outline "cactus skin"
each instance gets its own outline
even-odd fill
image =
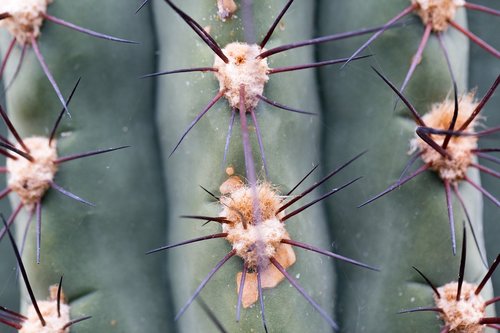
[[[12,251],[9,242],[0,242],[0,275],[4,281],[0,286],[0,297],[1,305],[6,307],[15,311],[19,310],[19,292],[17,289],[17,285],[15,277],[15,271],[16,265],[15,258],[12,254]],[[10,204],[8,200],[0,200],[0,212],[5,216],[9,216],[11,212]],[[17,331],[9,327],[2,327],[2,332],[9,333],[17,332]],[[3,188],[7,185],[4,177],[0,183],[0,187]],[[2,126],[1,130],[1,134],[5,136],[7,131]],[[0,97],[0,104],[5,105],[2,97]],[[2,156],[0,164],[4,166],[4,159]],[[0,81],[0,89],[3,88]]]
[[[338,240],[339,248],[344,249],[347,255],[366,261],[381,263],[382,273],[372,277],[348,267],[342,267],[339,280],[338,319],[345,332],[439,332],[439,322],[433,313],[396,315],[399,310],[432,304],[432,292],[411,268],[412,265],[423,269],[435,285],[442,285],[456,279],[459,258],[452,256],[449,228],[442,182],[432,172],[427,172],[368,206],[358,209],[353,208],[398,179],[409,158],[407,154],[410,139],[415,135],[415,125],[403,103],[399,103],[396,113],[392,112],[396,95],[367,66],[355,64],[341,72],[324,69],[320,75],[324,107],[330,111],[326,117],[327,129],[324,134],[324,148],[325,164],[329,167],[360,149],[369,148],[364,164],[357,164],[348,171],[348,175],[366,175],[365,181],[350,192],[340,195],[337,201],[328,206],[329,219],[333,222],[332,231]],[[320,34],[345,31],[362,26],[372,26],[386,21],[408,5],[408,1],[390,0],[368,3],[364,1],[333,1],[325,0],[320,2]],[[447,67],[435,37],[431,37],[421,63],[417,69],[406,91],[406,95],[421,114],[429,109],[430,104],[444,99],[451,90]],[[416,49],[423,30],[421,23],[388,32],[372,45],[370,52],[376,55],[373,64],[398,85],[403,79],[412,56]],[[465,91],[468,71],[467,41],[455,31],[447,31],[445,38],[460,91]],[[481,230],[481,196],[469,186],[461,183],[460,190],[466,201],[473,223]],[[485,272],[474,246],[470,246],[465,279],[475,283]],[[320,56],[335,54],[341,56],[350,55],[364,40],[351,40],[347,42],[320,47]],[[456,239],[461,240],[461,223],[464,219],[458,201],[454,200]],[[478,173],[471,169],[470,175],[478,180]],[[342,14],[332,20],[332,13]],[[464,19],[462,10],[458,19]]]
[[[172,243],[221,231],[217,225],[201,227],[199,222],[179,219],[178,215],[187,214],[217,215],[220,210],[197,185],[202,185],[217,195],[219,185],[224,181],[223,152],[230,115],[227,101],[222,100],[200,121],[174,154],[164,162],[167,166],[166,179],[169,191],[169,238]],[[284,193],[301,179],[318,159],[319,124],[317,119],[271,108],[261,103],[257,110],[270,173],[269,182],[283,186]],[[159,79],[157,115],[165,157],[170,152],[184,128],[218,91],[218,84],[212,73],[204,74],[188,74]],[[164,70],[212,65],[214,57],[209,49],[162,1],[154,3],[161,50],[158,70]],[[202,280],[220,259],[231,250],[225,240],[210,240],[205,242],[170,250],[168,257],[176,312],[182,307]],[[269,332],[330,332],[331,328],[297,291],[285,281],[275,288],[263,290]],[[229,332],[263,331],[258,303],[248,309],[243,309],[240,323],[235,322],[237,295],[235,274],[243,268],[240,258],[232,259],[215,275],[200,295]],[[328,312],[332,313],[334,276],[331,260],[296,249],[297,262],[288,270],[303,287]],[[265,95],[277,101],[312,112],[318,111],[314,74],[311,70],[272,76],[264,91]],[[226,43],[241,39],[240,22],[228,21],[223,24],[215,18],[217,14],[216,2],[176,1],[176,4],[203,26],[211,25],[211,33],[223,48]],[[284,30],[277,29],[268,47],[308,38],[312,35],[314,9],[308,1],[296,1],[284,18]],[[331,243],[326,234],[326,223],[319,205],[309,209],[286,224],[292,238],[330,250]],[[266,1],[266,5],[254,1],[258,41],[262,38],[273,19],[284,6],[285,1]],[[215,328],[195,302],[178,321],[181,332],[195,332]],[[239,119],[236,119],[228,160],[235,168],[237,174],[245,176]],[[275,67],[312,62],[313,49],[305,48],[270,58]],[[252,141],[257,172],[263,177],[256,139]],[[306,182],[311,185],[315,176]],[[336,184],[346,180],[336,179]],[[313,195],[303,203],[314,199]],[[152,248],[162,244],[150,244]],[[287,82],[297,82],[293,86]]]
[[[58,145],[60,154],[90,150],[97,147],[111,147],[126,143],[134,147],[118,154],[111,154],[69,163],[56,174],[56,182],[95,203],[95,208],[85,207],[50,190],[43,201],[42,218],[42,265],[35,265],[35,248],[34,227],[28,238],[24,259],[32,285],[39,299],[45,299],[48,288],[64,273],[66,294],[72,307],[72,318],[83,315],[93,315],[92,319],[74,326],[71,332],[165,332],[165,327],[171,327],[164,278],[164,261],[160,258],[148,258],[143,255],[151,242],[163,242],[165,233],[164,191],[162,185],[162,176],[153,120],[153,86],[151,82],[139,82],[136,78],[140,73],[154,70],[154,61],[151,57],[154,33],[151,23],[151,12],[145,10],[140,17],[133,17],[133,5],[124,6],[122,1],[57,1],[50,7],[49,12],[92,29],[129,36],[142,42],[140,48],[120,45],[81,35],[53,25],[44,26],[40,40],[41,48],[54,75],[67,95],[80,74],[84,76],[72,103],[72,119],[64,118],[59,132],[69,132],[70,136],[59,137]],[[60,105],[34,56],[30,52],[25,59],[22,71],[8,93],[8,108],[14,124],[23,136],[35,134],[47,135],[60,109]],[[22,234],[22,215],[18,220],[18,235]],[[15,61],[7,70],[7,77],[11,77]]]
[[[480,95],[484,94],[496,77],[500,68],[496,59],[476,45],[471,44],[469,76],[469,85],[472,89],[477,87],[477,93]],[[498,236],[500,233],[500,223],[498,223],[498,207],[487,200],[484,200],[484,228],[485,240],[489,263],[493,260],[496,254],[500,252],[500,245],[498,241]],[[497,35],[491,25],[495,23],[495,18],[490,18],[487,14],[471,11],[468,14],[468,20],[471,31],[475,31],[477,35],[490,42],[493,47],[500,48],[500,41]],[[497,126],[500,122],[500,94],[496,93],[490,100],[483,114],[488,124]],[[487,175],[481,175],[482,179],[483,187],[498,198],[500,195],[500,183],[494,178]],[[492,280],[496,296],[500,294],[500,274],[493,274]],[[474,3],[494,8],[500,11],[500,4],[495,2],[480,0],[475,0]],[[480,159],[481,164],[490,168],[498,169],[498,165],[484,159]],[[494,141],[488,140],[480,143],[481,148],[491,147],[495,145]],[[496,308],[498,314],[500,311],[500,304],[496,303]]]

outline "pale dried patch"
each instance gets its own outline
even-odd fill
[[[465,0],[412,0],[412,4],[417,6],[416,12],[420,16],[422,20],[425,25],[431,22],[433,31],[439,32],[446,30],[449,24],[449,21],[454,19],[457,9],[465,4]]]
[[[270,263],[269,259],[273,257],[286,269],[295,263],[296,258],[291,245],[280,243],[284,239],[290,239],[284,223],[279,219],[284,216],[284,212],[276,213],[281,206],[283,200],[275,189],[268,182],[257,185],[255,189],[245,185],[238,176],[232,176],[220,186],[222,196],[220,200],[223,209],[219,216],[226,218],[230,222],[222,225],[223,232],[229,234],[226,238],[236,252],[245,262],[249,271],[247,275],[242,297],[242,303],[244,307],[248,307],[257,301],[258,297],[256,269],[258,265],[261,269],[262,288],[275,288],[284,278],[283,274]],[[259,220],[255,221],[254,210],[254,195],[256,191],[259,207]],[[242,272],[236,275],[238,291]]]
[[[471,151],[477,148],[477,137],[471,136],[452,136],[446,150],[452,158],[445,158],[417,136],[411,142],[412,152],[417,150],[422,153],[421,157],[424,162],[430,164],[432,169],[438,173],[441,179],[450,181],[451,183],[464,179],[468,168],[473,161],[473,155]],[[452,120],[454,108],[454,101],[447,100],[441,103],[433,105],[431,111],[422,117],[425,124],[429,127],[436,129],[447,130]],[[470,93],[461,97],[459,101],[459,111],[455,127],[456,130],[460,128],[469,117],[477,106],[477,102],[474,101],[474,93]],[[431,135],[431,137],[437,144],[442,145],[445,135]],[[476,124],[474,119],[465,130],[467,132],[473,132]]]
[[[57,157],[56,143],[54,139],[49,146],[49,139],[42,137],[32,137],[23,140],[25,144],[30,150],[30,154],[34,160],[33,162],[19,156],[17,160],[7,159],[8,187],[20,197],[21,202],[25,205],[27,209],[33,209],[35,203],[39,202],[49,187],[57,171],[58,167],[56,163]],[[23,149],[18,145],[15,147],[21,150]]]
[[[9,13],[11,17],[1,20],[0,21],[0,27],[6,28],[12,36],[14,36],[19,44],[24,45],[30,42],[32,38],[37,38],[40,34],[40,30],[44,20],[42,15],[47,12],[47,6],[54,0],[0,0],[0,13]]]
[[[242,304],[245,309],[255,303],[258,299],[258,287],[257,274],[254,272],[247,272],[242,296]],[[273,265],[268,265],[261,274],[261,280],[262,288],[274,288],[284,279],[284,275]],[[274,256],[275,259],[286,269],[294,264],[296,260],[296,257],[291,245],[285,244],[280,244]],[[239,292],[242,272],[236,274],[237,286],[237,292]],[[288,234],[284,238],[289,239]]]
[[[64,297],[61,297],[60,310],[60,317],[58,316],[57,307],[57,286],[50,286],[50,298],[46,301],[36,301],[39,307],[43,317],[47,323],[43,327],[33,305],[29,305],[28,311],[27,320],[23,322],[22,327],[19,331],[19,333],[70,333],[70,328],[62,329],[70,320],[70,307],[64,301]]]
[[[486,317],[485,310],[484,301],[480,294],[476,296],[474,292],[478,286],[463,282],[460,301],[456,301],[457,290],[458,286],[458,282],[452,282],[437,289],[441,293],[441,298],[434,297],[436,305],[444,312],[439,314],[441,318],[450,328],[450,333],[482,333],[484,330],[484,325],[478,324],[479,320]]]
[[[235,13],[238,8],[238,7],[234,1],[235,0],[217,0],[218,14],[222,21],[224,21],[229,18]]]
[[[262,59],[256,57],[264,50],[257,45],[252,45],[235,42],[227,45],[222,51],[230,61],[227,64],[217,56],[215,58],[214,67],[217,71],[215,75],[219,81],[220,91],[225,91],[224,95],[229,102],[231,107],[239,109],[240,105],[240,86],[243,85],[245,89],[245,99],[244,103],[248,113],[255,108],[259,101],[258,95],[262,95],[265,85],[269,79],[268,74],[269,67],[266,58]]]

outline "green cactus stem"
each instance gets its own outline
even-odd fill
[[[170,325],[164,262],[159,258],[145,258],[144,253],[151,241],[162,242],[165,238],[165,199],[153,118],[153,84],[136,80],[139,73],[153,71],[155,61],[149,56],[153,52],[154,31],[151,24],[151,13],[147,11],[135,18],[133,24],[122,24],[134,18],[132,6],[123,6],[122,2],[98,2],[56,1],[51,6],[52,14],[93,29],[129,36],[142,42],[141,48],[133,48],[90,38],[48,25],[44,26],[41,50],[62,87],[71,87],[81,72],[84,77],[72,103],[74,111],[71,119],[63,119],[58,136],[58,152],[62,155],[95,147],[108,147],[123,143],[132,144],[133,148],[126,152],[83,160],[79,163],[70,162],[56,176],[57,183],[70,190],[78,188],[78,193],[95,203],[96,208],[87,208],[48,192],[44,200],[42,234],[43,261],[41,265],[35,265],[34,230],[29,233],[25,251],[25,261],[31,281],[39,299],[45,298],[49,286],[63,274],[68,282],[65,289],[71,309],[76,313],[92,314],[93,318],[73,328],[73,332],[102,332],[123,331],[129,332],[164,331]],[[26,54],[22,69],[7,95],[8,107],[11,119],[21,135],[47,135],[59,105],[32,54]],[[16,68],[9,62],[6,71],[7,77],[11,77]],[[2,44],[4,51],[9,42]],[[23,227],[17,230],[20,237]]]

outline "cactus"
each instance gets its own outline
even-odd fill
[[[491,282],[499,281],[498,266],[498,161],[493,152],[478,151],[476,146],[497,149],[498,114],[498,44],[490,28],[499,12],[490,2],[449,0],[311,1],[298,0],[122,1],[31,0],[25,3],[36,7],[35,25],[13,26],[21,0],[0,3],[0,30],[1,69],[6,99],[0,105],[7,110],[11,138],[0,142],[5,154],[18,156],[16,163],[8,162],[9,188],[13,188],[13,164],[40,158],[29,149],[11,144],[19,137],[47,137],[54,161],[71,154],[98,148],[91,154],[110,152],[49,169],[49,180],[43,178],[37,198],[20,196],[27,211],[20,211],[19,197],[10,194],[13,213],[1,210],[16,230],[27,272],[36,297],[28,301],[25,288],[21,286],[21,310],[5,290],[11,287],[16,264],[4,238],[0,245],[0,274],[11,281],[0,284],[0,322],[29,326],[23,316],[33,304],[49,298],[56,303],[63,297],[46,293],[63,274],[70,319],[93,317],[70,327],[71,332],[331,332],[479,332],[498,329]],[[449,321],[449,310],[476,291],[481,297],[476,308],[487,308],[465,328]],[[456,143],[468,144],[461,168],[456,167]],[[443,306],[444,294],[462,295],[458,301]],[[96,206],[85,206],[60,195],[50,187],[70,196]],[[31,211],[40,214],[36,224],[27,222]],[[91,38],[56,25],[62,25],[105,40]],[[469,136],[484,129],[489,128],[489,136]],[[115,153],[108,147],[131,147]],[[68,330],[44,327],[50,333]],[[68,95],[80,76],[81,84]],[[434,113],[444,121],[430,119]]]

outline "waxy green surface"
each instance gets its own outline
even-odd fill
[[[135,4],[124,5],[122,1],[57,1],[49,8],[49,14],[97,31],[139,41],[141,45],[127,45],[101,40],[49,23],[44,26],[39,41],[42,52],[65,97],[81,75],[82,81],[70,106],[72,117],[64,117],[57,136],[60,156],[102,148],[131,145],[128,149],[67,163],[61,166],[55,178],[57,184],[94,203],[96,207],[87,207],[50,189],[43,200],[41,265],[35,263],[35,229],[33,224],[27,242],[24,259],[33,288],[39,299],[46,299],[49,285],[55,284],[64,273],[64,290],[71,306],[72,319],[90,314],[93,318],[74,326],[71,332],[166,332],[172,327],[168,307],[168,291],[165,286],[164,261],[159,257],[147,257],[143,254],[153,244],[165,242],[165,204],[161,167],[154,123],[154,95],[152,82],[137,80],[139,74],[154,71],[154,32],[149,9],[144,9],[140,16],[134,16]],[[8,92],[7,104],[10,117],[22,136],[47,135],[51,129],[61,107],[33,52],[29,49],[19,76]],[[10,78],[16,61],[11,61],[6,74]],[[19,237],[22,232],[22,216],[16,223]],[[19,56],[20,51],[17,47],[12,60]],[[4,36],[2,46],[4,50],[8,39]]]
[[[220,208],[199,188],[199,184],[218,195],[219,185],[225,180],[223,152],[231,113],[227,101],[221,99],[195,127],[173,155],[165,160],[170,212],[169,217],[170,243],[219,232],[219,227],[211,224],[202,227],[200,222],[180,219],[179,214],[217,215]],[[319,159],[319,129],[322,117],[309,117],[273,108],[260,103],[256,112],[261,128],[269,172],[268,180],[285,193],[305,175]],[[186,127],[218,91],[218,83],[212,73],[195,73],[159,78],[157,116],[164,156],[168,156]],[[164,2],[156,2],[155,7],[157,29],[159,33],[159,70],[169,70],[189,67],[212,66],[214,59],[212,52]],[[180,310],[202,280],[231,248],[225,240],[218,239],[170,250],[168,254],[175,309]],[[258,302],[248,309],[243,309],[240,322],[235,321],[237,297],[236,274],[242,267],[242,260],[234,257],[218,272],[201,293],[201,297],[218,318],[228,332],[263,332]],[[326,332],[331,330],[326,322],[288,282],[284,281],[276,289],[264,290],[265,314],[270,332]],[[332,260],[297,248],[297,261],[288,271],[327,312],[332,313],[334,276]],[[314,71],[305,71],[272,75],[265,89],[264,95],[283,104],[313,112],[319,111]],[[243,40],[240,19],[224,23],[217,19],[215,2],[179,1],[175,3],[204,27],[208,27],[212,36],[223,46],[230,42]],[[271,47],[312,37],[314,24],[313,15],[315,9],[309,2],[298,1],[292,5],[267,46]],[[318,205],[286,222],[291,238],[328,249],[331,247],[321,206]],[[254,2],[254,19],[259,41],[286,1]],[[178,322],[181,332],[193,332],[214,327],[195,301]],[[271,57],[269,66],[274,67],[313,62],[313,48],[303,48]],[[237,118],[228,155],[228,164],[233,165],[238,175],[245,175],[240,123]],[[253,125],[251,125],[252,148],[259,180],[265,179]],[[337,185],[345,183],[346,179],[341,177],[333,182]],[[312,201],[315,194],[303,200],[302,204]],[[318,174],[306,183],[311,184]],[[239,10],[236,17],[243,16]],[[163,258],[167,254],[156,254]]]
[[[432,291],[411,267],[416,266],[438,286],[457,279],[464,216],[457,200],[453,200],[458,256],[452,256],[449,226],[443,184],[433,172],[427,172],[393,192],[365,207],[356,207],[398,180],[408,160],[409,141],[414,135],[416,127],[402,101],[394,111],[395,93],[364,63],[352,63],[342,71],[328,69],[320,71],[320,79],[323,107],[331,112],[326,113],[323,150],[324,162],[328,167],[362,149],[370,149],[363,161],[350,168],[347,173],[352,176],[364,175],[365,179],[349,192],[342,193],[328,208],[329,219],[333,221],[332,232],[347,255],[378,264],[383,272],[373,276],[349,267],[339,267],[339,289],[338,316],[344,332],[439,332],[440,322],[433,313],[396,314],[400,310],[433,304]],[[363,1],[321,1],[319,25],[322,34],[344,31],[383,24],[409,5],[409,1],[387,0],[370,3]],[[374,54],[371,64],[399,86],[403,80],[424,29],[416,16],[416,23],[384,33],[365,53]],[[452,94],[448,70],[436,38],[431,36],[422,60],[404,94],[422,114],[433,104]],[[449,29],[443,36],[448,50],[460,93],[466,90],[468,67],[468,41],[458,33]],[[460,190],[476,228],[480,230],[482,222],[482,202],[480,194],[469,186],[460,183]],[[478,282],[485,272],[471,236],[468,231],[469,246],[465,279],[470,282]],[[320,57],[333,54],[349,56],[369,37],[365,37],[320,47]],[[459,11],[457,21],[464,25],[464,11]],[[478,172],[471,172],[469,176],[478,181]],[[483,294],[491,296],[490,290],[484,290]]]

